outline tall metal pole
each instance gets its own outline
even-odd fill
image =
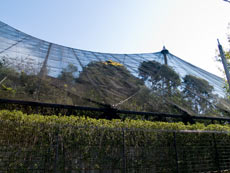
[[[164,47],[166,46],[163,46],[163,50],[160,52],[163,54],[164,58],[164,63],[167,67],[168,65],[167,53],[168,55],[169,53],[169,51]],[[171,95],[171,91],[170,87],[169,80],[166,80],[167,89],[168,91],[168,95]]]
[[[49,45],[45,59],[43,63],[43,65],[40,71],[40,73],[39,73],[41,78],[44,79],[45,75],[47,75],[47,64],[50,53],[51,47],[52,47],[52,43],[49,44]]]
[[[227,67],[227,63],[224,52],[222,46],[219,41],[219,39],[217,39],[218,43],[218,46],[221,58],[223,66],[224,66],[224,68],[227,80],[229,87],[230,89],[230,76],[229,71]]]
[[[167,65],[168,65],[167,56],[167,54],[170,52],[164,47],[166,46],[163,46],[163,50],[160,52],[163,54],[164,58],[164,64]]]

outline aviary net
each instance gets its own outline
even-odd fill
[[[205,71],[173,55],[165,49],[159,52],[154,53],[132,54],[120,54],[102,53],[76,49],[63,46],[48,42],[34,37],[17,30],[0,21],[0,98],[29,101],[85,106],[98,107],[109,106],[117,109],[167,113],[176,113],[185,111],[191,115],[200,115],[227,116],[230,111],[224,88],[225,84],[223,79],[215,75]]]

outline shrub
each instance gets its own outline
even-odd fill
[[[153,171],[166,172],[171,172],[176,170],[174,143],[174,132],[182,130],[196,130],[205,131],[209,130],[230,132],[230,125],[210,125],[206,126],[202,124],[185,125],[181,123],[152,122],[144,120],[115,120],[95,119],[86,117],[60,116],[27,115],[17,111],[8,111],[4,110],[0,112],[0,145],[2,149],[0,158],[7,160],[4,166],[9,170],[22,170],[22,172],[28,172],[37,167],[51,171],[56,167],[61,170],[105,169],[121,170],[124,159],[123,155],[125,154],[127,168],[132,169],[148,168]],[[206,158],[212,158],[213,154],[213,150],[212,133],[177,133],[176,140],[178,147],[189,147],[188,148],[207,145],[204,157],[199,149],[192,152],[197,153],[201,162]],[[216,134],[216,139],[227,145],[230,141],[228,133]],[[195,157],[181,153],[183,156],[181,162],[186,159],[188,160]]]

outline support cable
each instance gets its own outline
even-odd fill
[[[1,51],[0,50],[0,54],[1,54],[15,46],[23,41],[29,37],[27,36],[22,39],[13,44],[7,48]]]
[[[225,112],[226,112],[230,113],[230,112],[229,112],[226,110],[225,110],[217,105],[215,105],[210,101],[206,98],[200,94],[196,93],[190,89],[187,88],[185,89],[192,93],[199,96],[199,97],[203,99],[213,106]],[[169,103],[177,106],[177,107],[179,106],[175,104],[168,100],[167,99],[168,103],[171,102]],[[146,73],[150,72],[144,69],[140,69],[144,72],[148,72]],[[132,97],[126,100],[126,101],[130,100]],[[161,71],[159,70],[157,74],[156,75]],[[137,71],[133,69],[133,70],[137,72]],[[168,79],[170,78],[165,77]],[[170,81],[173,82],[174,84],[174,81]],[[123,103],[125,102],[120,101]],[[163,91],[163,89],[160,90]],[[136,94],[133,95],[136,96]],[[158,96],[160,96],[159,94]],[[119,103],[118,105],[120,105]]]
[[[98,92],[101,97],[102,95],[102,94],[100,90],[98,89],[98,85],[94,82],[88,74],[86,71],[86,76],[89,81],[92,85]],[[82,68],[83,70],[84,68],[84,67],[76,53],[72,47],[72,50],[75,57],[78,61],[80,65]],[[106,101],[102,96],[103,101],[106,103]]]

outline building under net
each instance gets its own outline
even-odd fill
[[[132,54],[122,54],[102,53],[83,50],[67,47],[45,41],[34,37],[17,30],[0,21],[0,99],[7,99],[71,105],[94,107],[104,107],[108,106],[117,109],[137,111],[165,113],[176,113],[185,111],[191,115],[226,116],[230,113],[229,105],[224,89],[225,83],[223,79],[197,67],[173,55],[164,48],[162,51],[154,53]]]

